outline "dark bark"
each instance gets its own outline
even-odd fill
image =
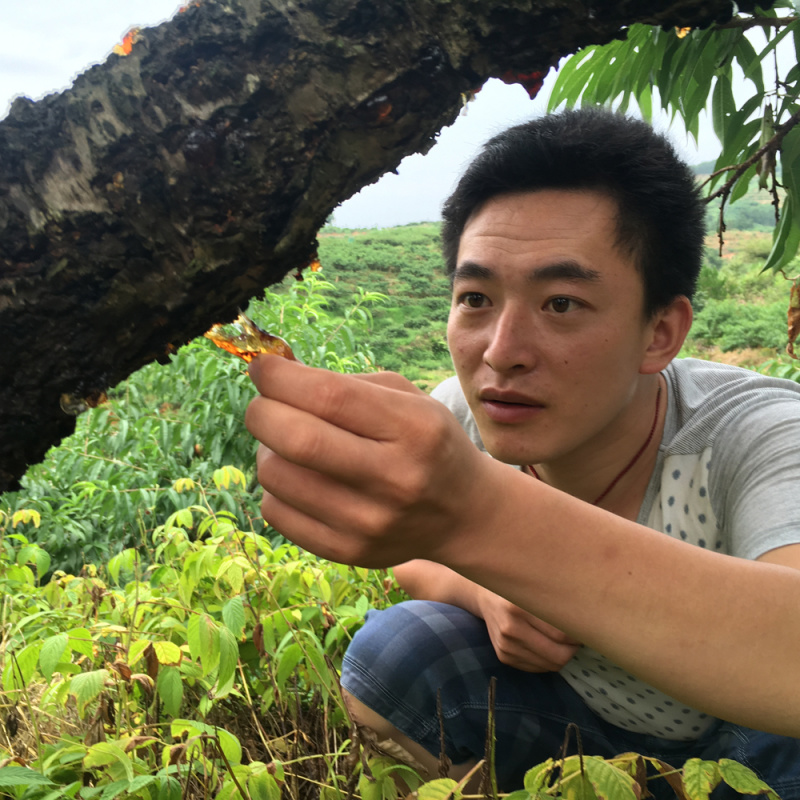
[[[463,93],[479,88],[488,77],[547,70],[562,54],[618,36],[622,26],[638,21],[669,25],[704,25],[731,14],[728,0],[311,0],[207,0],[160,26],[142,31],[129,56],[115,57],[83,74],[69,91],[39,101],[17,100],[0,127],[0,395],[0,491],[13,487],[28,465],[41,459],[47,448],[72,431],[75,421],[60,409],[61,394],[86,396],[119,382],[136,369],[235,314],[260,289],[310,261],[315,251],[315,233],[338,203],[398,164],[405,155],[428,150],[440,128],[456,119]]]

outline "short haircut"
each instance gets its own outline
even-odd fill
[[[442,244],[447,270],[451,278],[455,269],[460,239],[469,218],[489,200],[500,195],[545,190],[590,190],[608,194],[617,204],[617,244],[623,252],[633,256],[644,282],[644,313],[648,318],[680,295],[692,298],[702,261],[705,230],[705,210],[693,172],[678,156],[670,142],[644,122],[597,107],[559,112],[512,127],[490,139],[469,166],[443,207]]]

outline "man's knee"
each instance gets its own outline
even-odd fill
[[[342,692],[345,704],[351,721],[357,725],[362,727],[366,727],[375,732],[379,740],[385,738],[391,738],[392,734],[396,729],[386,719],[343,688]]]
[[[401,762],[413,768],[423,780],[430,780],[441,774],[443,768],[439,757],[432,754],[420,744],[405,735],[379,714],[352,695],[343,688],[343,696],[351,721],[361,728],[366,727],[374,733],[379,747],[382,743],[384,751]],[[446,764],[445,769],[450,777],[459,780],[469,773],[476,762],[473,758],[464,763],[455,765]],[[387,740],[400,747],[387,747]]]

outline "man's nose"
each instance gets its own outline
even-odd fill
[[[484,353],[484,362],[496,372],[505,372],[511,370],[524,371],[534,368],[536,361],[537,340],[529,309],[506,308],[498,315]]]

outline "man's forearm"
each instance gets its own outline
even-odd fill
[[[393,570],[396,578],[401,587],[414,599],[429,600],[455,605],[468,611],[476,616],[481,616],[478,600],[479,594],[487,590],[447,567],[434,562],[418,559],[395,566]]]
[[[442,562],[606,655],[631,673],[696,708],[747,726],[798,736],[800,704],[795,686],[800,658],[800,571],[713,553],[679,541],[593,507],[542,484],[496,471],[497,484],[487,486],[487,496],[495,497],[502,483],[505,503],[471,510],[493,530],[490,546],[476,529],[468,530],[434,554]]]
[[[672,538],[592,506],[480,454],[447,410],[398,376],[382,372],[360,378],[308,368],[285,359],[261,357],[249,369],[261,394],[248,406],[248,428],[263,444],[258,453],[258,477],[265,490],[261,512],[276,528],[299,545],[331,560],[378,568],[419,558],[440,563],[601,653],[641,679],[695,708],[761,730],[800,736],[800,695],[796,689],[800,658],[800,561],[776,566],[720,555]]]

